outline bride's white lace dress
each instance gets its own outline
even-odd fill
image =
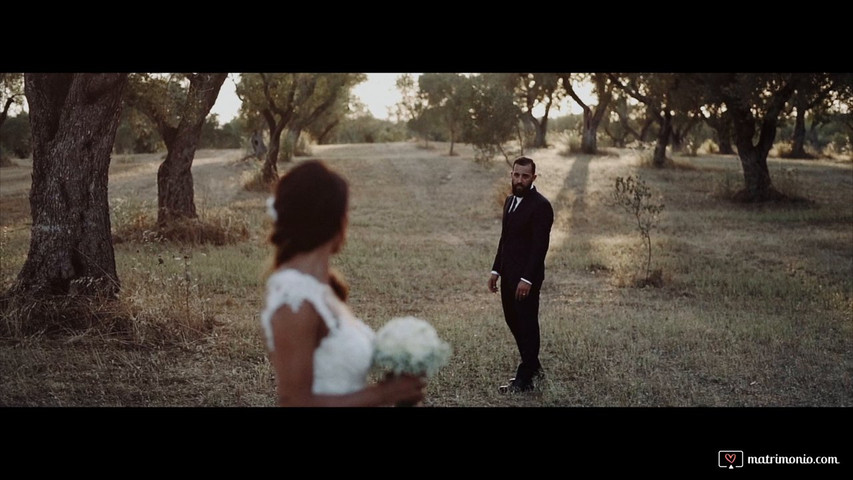
[[[279,308],[286,306],[296,313],[301,307],[303,302],[308,301],[323,320],[329,331],[328,335],[323,338],[314,353],[313,364],[314,371],[312,393],[317,394],[343,394],[355,392],[365,387],[375,348],[375,334],[373,330],[353,315],[347,306],[334,293],[330,286],[320,282],[314,277],[293,269],[283,269],[275,272],[267,279],[267,294],[265,307],[261,314],[261,322],[269,351],[274,351],[272,317]]]

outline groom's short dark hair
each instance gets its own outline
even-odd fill
[[[513,164],[514,165],[528,166],[528,165],[532,166],[532,173],[535,174],[536,170],[536,166],[534,161],[528,157],[522,156],[516,159]]]

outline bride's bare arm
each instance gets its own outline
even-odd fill
[[[327,330],[320,316],[309,302],[303,302],[299,310],[294,313],[289,306],[284,306],[276,311],[272,318],[274,349],[270,354],[270,360],[276,375],[278,399],[279,406],[314,406],[347,407],[392,405],[399,402],[419,402],[423,397],[424,382],[421,378],[406,376],[392,379],[371,385],[359,391],[342,395],[316,395],[312,393],[313,377],[313,361],[314,351]]]

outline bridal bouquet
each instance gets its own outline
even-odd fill
[[[451,352],[450,346],[439,338],[434,328],[426,321],[413,317],[393,318],[376,332],[376,346],[373,362],[375,368],[388,373],[432,376],[448,362]]]

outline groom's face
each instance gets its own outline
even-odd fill
[[[529,191],[536,177],[536,176],[533,172],[533,165],[523,165],[515,164],[511,173],[512,191],[514,195],[522,197]]]

